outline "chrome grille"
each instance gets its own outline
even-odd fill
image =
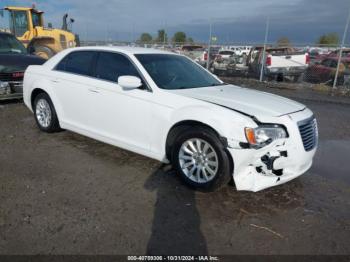
[[[21,81],[12,81],[8,82],[11,88],[14,93],[22,93],[23,91],[23,82]]]
[[[12,73],[0,73],[0,81],[6,82],[14,80],[13,79]]]
[[[318,130],[316,118],[312,117],[311,118],[298,122],[298,126],[299,130],[301,136],[305,151],[309,151],[315,148],[318,142]]]

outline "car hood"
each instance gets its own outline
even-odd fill
[[[232,109],[251,116],[268,116],[275,117],[299,111],[306,109],[304,105],[286,98],[281,97],[273,94],[240,87],[232,85],[226,85],[224,86],[220,86],[199,88],[171,90],[171,92],[188,97],[197,99]]]
[[[0,73],[8,73],[20,71],[25,71],[26,68],[30,65],[39,65],[43,64],[46,60],[37,56],[26,54],[0,54]]]

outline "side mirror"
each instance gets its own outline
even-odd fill
[[[31,54],[35,54],[35,50],[36,52],[34,45],[33,47],[32,45],[28,47],[28,53]]]
[[[142,83],[140,78],[135,76],[125,75],[126,76],[122,76],[118,77],[118,85],[119,85],[125,90],[129,90],[136,89],[142,86]]]

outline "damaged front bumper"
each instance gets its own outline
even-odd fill
[[[313,158],[316,151],[316,146],[311,150],[306,151],[303,145],[303,141],[298,128],[298,122],[310,117],[309,109],[308,112],[301,112],[291,115],[281,117],[279,124],[285,125],[290,135],[288,138],[277,140],[268,145],[258,149],[248,148],[227,148],[234,161],[234,169],[233,176],[237,190],[251,191],[255,192],[285,183],[303,174],[311,167]]]

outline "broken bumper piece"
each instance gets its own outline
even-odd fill
[[[308,152],[307,153],[301,145],[297,146],[298,143],[293,142],[287,139],[280,139],[260,149],[229,149],[230,152],[234,160],[234,172],[233,176],[237,190],[241,190],[257,192],[258,191],[285,183],[303,174],[311,167],[316,148]]]

